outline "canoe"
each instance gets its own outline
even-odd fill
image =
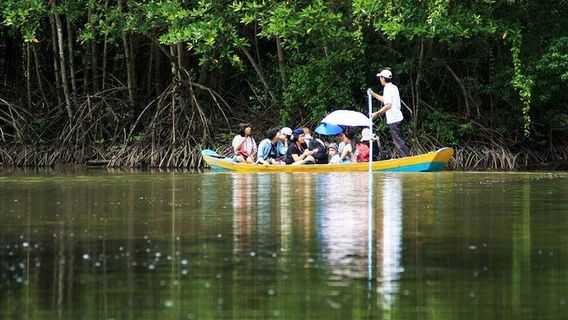
[[[339,172],[363,172],[368,171],[369,163],[331,164],[297,165],[271,165],[236,163],[231,158],[227,158],[219,155],[214,151],[209,149],[202,150],[202,155],[205,161],[213,171],[252,173],[275,172],[309,172],[316,173]],[[430,152],[422,155],[413,156],[402,158],[377,161],[373,161],[373,171],[380,172],[433,172],[440,171],[453,155],[454,151],[452,148],[443,148],[434,152]]]

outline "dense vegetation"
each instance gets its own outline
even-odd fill
[[[112,159],[110,165],[141,165],[182,167],[198,165],[197,151],[206,146],[226,144],[239,121],[252,122],[259,138],[263,129],[273,124],[314,126],[326,113],[337,108],[366,109],[366,87],[380,88],[372,75],[383,67],[392,68],[406,106],[407,130],[414,153],[440,146],[454,146],[458,151],[454,167],[515,168],[548,162],[557,163],[567,160],[568,92],[568,0],[537,1],[533,0],[403,0],[301,1],[239,0],[3,0],[0,4],[0,142],[0,163],[16,165],[50,165],[60,162],[81,162],[90,158]],[[389,141],[386,127],[378,120],[378,130],[384,141]]]

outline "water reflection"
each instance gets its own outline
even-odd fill
[[[384,177],[382,181],[382,217],[379,218],[382,222],[378,231],[381,241],[378,241],[377,247],[378,251],[377,255],[380,262],[378,281],[378,291],[382,296],[384,302],[383,306],[387,309],[391,307],[398,292],[399,286],[398,281],[400,277],[401,267],[402,235],[402,205],[403,201],[402,190],[402,174],[389,174]]]
[[[256,217],[251,214],[253,199],[253,180],[257,177],[252,175],[236,175],[232,175],[232,187],[233,195],[232,199],[233,215],[233,234],[234,252],[252,252],[252,246],[253,246],[251,237],[252,233],[253,222]]]
[[[567,210],[568,176],[472,174],[374,174],[373,206],[368,209],[368,174],[270,174],[266,175],[216,174],[193,175],[163,172],[154,174],[52,175],[3,176],[0,181],[0,319],[222,319],[272,319],[341,319],[366,318],[421,319],[468,318],[472,319],[535,317],[560,320],[567,312],[568,291]],[[371,238],[372,260],[368,261],[369,226],[375,228]],[[368,283],[368,265],[372,265],[372,281]]]
[[[347,176],[343,174],[332,174],[321,176],[317,188],[319,207],[316,213],[318,237],[322,243],[322,250],[330,269],[330,280],[343,281],[345,277],[350,278],[367,278],[367,270],[368,218],[367,188],[369,176],[365,173]]]
[[[283,254],[290,251],[291,247],[292,233],[292,225],[293,221],[292,216],[292,206],[293,202],[290,194],[292,191],[291,174],[281,174],[276,177],[277,185],[272,189],[277,193],[275,199],[276,205],[275,211],[279,219],[279,223],[276,228],[277,232],[277,236],[279,239],[280,246],[279,251]]]

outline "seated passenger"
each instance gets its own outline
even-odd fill
[[[303,130],[300,128],[296,128],[293,132],[291,143],[288,148],[285,160],[285,164],[298,164],[315,163],[315,160],[313,156],[314,151],[309,150],[305,142],[305,138]]]
[[[250,164],[254,163],[254,159],[257,152],[257,147],[256,143],[254,139],[251,135],[252,131],[252,126],[247,123],[241,123],[239,126],[239,130],[238,135],[235,136],[232,142],[234,152],[234,156],[233,160],[240,163],[243,162],[250,163]]]
[[[333,143],[332,143],[328,146],[329,164],[337,164],[341,163],[340,157],[338,153],[338,148],[337,144]]]
[[[302,127],[303,132],[304,132],[306,146],[307,145],[309,146],[310,143],[313,138],[311,134],[311,130],[310,129],[306,127]]]
[[[283,164],[282,160],[277,160],[281,157],[279,147],[283,146],[281,140],[280,142],[281,132],[279,126],[273,126],[266,131],[265,136],[266,138],[259,143],[258,149],[257,164]]]
[[[343,131],[337,135],[338,148],[337,150],[339,154],[341,154],[345,145],[344,138],[345,140],[345,130]]]
[[[370,148],[370,144],[372,139],[373,141],[376,135],[372,134],[368,128],[366,128],[362,130],[362,136],[361,141],[356,144],[356,149],[355,153],[356,161],[359,162],[369,162]]]
[[[313,155],[317,164],[327,164],[328,162],[328,158],[327,149],[324,142],[321,140],[320,135],[316,133],[314,138],[313,138],[308,142],[307,143],[309,149],[315,151]]]
[[[344,145],[343,149],[340,154],[340,157],[341,163],[351,163],[356,161],[355,154],[354,156],[355,149],[354,145],[356,144],[355,133],[354,129],[349,129],[344,133],[343,137],[344,137],[343,141],[345,145]]]
[[[280,151],[281,155],[285,156],[287,152],[288,147],[291,142],[290,142],[292,134],[292,130],[289,127],[285,127],[281,129],[281,138],[282,146]]]

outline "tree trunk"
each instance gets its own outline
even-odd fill
[[[420,105],[420,87],[421,73],[423,65],[424,59],[424,39],[422,36],[420,40],[420,45],[418,65],[417,70],[415,84],[415,88],[416,102],[415,104],[412,122],[413,128],[413,134],[415,135],[417,131],[418,120]]]
[[[74,59],[74,45],[73,40],[74,36],[73,29],[72,25],[71,25],[69,16],[67,16],[66,19],[67,34],[68,46],[69,59],[70,77],[71,81],[72,95],[73,99],[76,99],[77,95],[77,86],[75,74]]]
[[[154,58],[155,56],[154,69],[154,81],[155,85],[156,95],[160,95],[164,90],[163,85],[164,81],[164,77],[162,67],[162,63],[163,59],[162,52],[158,46],[160,45],[156,45],[154,49],[155,51]]]
[[[108,47],[107,36],[105,33],[104,40],[103,51],[103,55],[102,60],[103,58],[102,81],[102,90],[106,89],[106,85],[107,65],[107,53]],[[109,1],[107,0],[105,2],[105,13],[108,8],[108,5]]]
[[[130,43],[127,35],[124,32],[122,39],[126,61],[127,85],[129,97],[129,102],[132,107],[136,106],[135,105],[135,91],[133,75],[133,64],[130,47]]]
[[[151,42],[150,47],[150,51],[148,59],[148,67],[146,73],[146,93],[148,96],[152,96],[152,82],[153,78],[152,75],[154,67],[153,64],[154,64],[155,44]],[[158,95],[156,92],[156,96]]]
[[[71,104],[71,100],[66,70],[66,62],[64,48],[63,30],[63,26],[60,18],[58,14],[54,13],[54,18],[56,23],[57,29],[57,36],[60,62],[61,74],[63,89],[68,116],[70,120],[73,118],[73,113]],[[51,0],[51,6],[54,11],[55,12],[57,10],[55,0]]]
[[[206,62],[201,65],[199,73],[198,83],[202,85],[206,86],[208,77],[208,72],[210,64],[210,62],[208,59]]]
[[[185,52],[183,49],[183,44],[179,43],[176,45],[177,51],[177,58],[178,70],[177,68],[178,76],[178,80],[180,84],[180,88],[183,82],[182,80],[183,70],[185,67],[184,60],[185,62],[184,56],[185,58]],[[185,105],[184,95],[179,91],[178,90],[179,98],[179,102],[182,109]]]
[[[104,90],[106,89],[106,85],[107,65],[107,55],[108,47],[107,49],[108,44],[107,41],[107,37],[105,34],[103,48],[103,53],[102,60],[103,58],[102,77],[102,89]]]
[[[31,85],[31,75],[30,77],[31,69],[31,65],[30,42],[26,43],[26,70],[25,75],[26,79],[27,95],[28,106],[28,110],[32,110]]]
[[[281,40],[279,37],[276,37],[276,44],[278,59],[278,65],[280,73],[282,84],[282,90],[284,91],[286,88],[285,64],[284,55]]]
[[[49,104],[45,94],[41,78],[41,72],[36,48],[34,45],[32,48],[34,58],[35,70],[38,86],[39,89],[45,106],[48,106]]]
[[[273,101],[274,102],[276,101],[275,96],[269,86],[262,72],[262,71],[246,48],[242,47],[240,47],[241,50],[245,55],[253,67],[263,85]]]
[[[255,23],[254,28],[254,32],[255,48],[256,60],[259,67],[262,71],[262,60],[261,60],[259,48],[260,48],[258,41],[258,36],[259,32],[257,28],[258,28],[257,23]]]
[[[6,39],[4,34],[4,30],[0,28],[0,75],[2,75],[2,79],[0,79],[2,83],[4,83],[5,86],[7,81],[6,76],[7,72],[6,67],[6,53],[7,55],[6,48]]]
[[[133,107],[135,106],[136,98],[135,90],[134,71],[133,60],[130,41],[126,32],[123,32],[122,39],[125,57],[126,62],[127,84],[130,105]],[[119,0],[118,4],[121,12],[123,11],[123,0]]]
[[[89,83],[90,75],[90,70],[91,66],[89,63],[87,58],[83,58],[85,59],[82,59],[83,65],[83,75],[84,83],[82,87],[83,95],[88,95],[90,91]],[[83,50],[84,54],[91,54],[91,50],[89,44],[85,44]]]
[[[89,5],[88,15],[88,19],[90,26],[90,31],[94,39],[91,42],[91,47],[92,69],[92,82],[93,92],[98,92],[98,56],[97,43],[96,41],[97,37],[95,25],[93,24],[94,8],[95,3],[91,2]],[[84,80],[87,81],[87,79]],[[105,45],[106,47],[106,42]]]
[[[445,66],[446,68],[458,84],[462,92],[462,94],[464,98],[466,110],[466,115],[468,119],[470,115],[470,100],[467,88],[466,87],[463,82],[450,66],[446,63]]]
[[[172,77],[172,94],[171,111],[172,133],[172,146],[175,146],[176,140],[175,116],[176,98],[178,94],[179,90],[180,77],[179,64],[178,66],[179,61],[176,57],[176,50],[172,47],[170,47],[170,54],[174,58],[170,60]]]
[[[52,39],[52,51],[54,70],[54,76],[56,84],[56,94],[58,105],[61,105],[62,102],[60,94],[62,90],[60,75],[59,66],[59,58],[57,48],[58,48],[57,37],[57,29],[54,17],[50,16],[50,20]]]

